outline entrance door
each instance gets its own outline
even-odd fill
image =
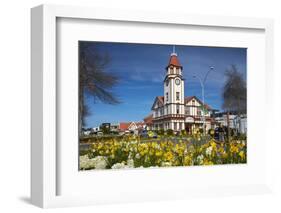
[[[190,123],[185,123],[185,129],[188,134],[191,134],[192,132],[192,124]]]

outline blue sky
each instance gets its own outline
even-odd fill
[[[130,121],[140,121],[151,112],[151,107],[156,96],[163,96],[163,80],[165,76],[165,68],[169,61],[170,55],[173,49],[173,45],[143,44],[115,43],[99,42],[94,42],[95,48],[101,53],[108,53],[111,57],[111,62],[106,72],[115,73],[120,77],[120,82],[113,89],[114,94],[118,96],[122,103],[117,105],[104,104],[98,101],[93,101],[92,97],[87,97],[86,100],[90,108],[91,114],[86,120],[87,127],[94,127],[106,122],[114,123]],[[176,45],[175,49],[179,60],[183,68],[183,73],[185,80],[185,96],[190,96],[194,95],[201,99],[201,87],[198,79],[191,77],[195,75],[202,78],[208,71],[210,66],[214,66],[214,71],[209,74],[205,86],[205,102],[215,109],[221,110],[222,100],[221,95],[223,86],[226,79],[224,75],[225,70],[234,63],[246,79],[246,48],[225,48],[190,46],[182,46]]]

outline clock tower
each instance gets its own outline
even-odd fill
[[[185,115],[184,100],[184,79],[182,74],[183,68],[180,63],[177,55],[174,50],[172,54],[170,55],[170,59],[168,64],[166,68],[166,75],[164,81],[164,115],[167,119],[165,126],[164,124],[164,129],[180,130],[184,129],[184,119]]]

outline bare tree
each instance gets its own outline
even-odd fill
[[[91,42],[79,42],[79,127],[80,133],[82,128],[85,124],[85,120],[86,116],[90,115],[89,107],[85,100],[85,96],[92,97],[93,101],[97,99],[104,103],[112,104],[116,104],[121,103],[111,90],[118,82],[118,78],[117,76],[107,72],[108,65],[110,64],[110,58],[108,54],[100,54],[95,47],[95,44]]]
[[[236,113],[240,121],[241,114],[245,114],[246,113],[247,105],[247,95],[246,82],[243,77],[242,73],[238,72],[237,68],[234,64],[230,67],[231,68],[226,70],[225,74],[227,78],[223,90],[223,109],[228,112],[227,113],[228,117],[227,116],[228,124],[228,136],[229,134],[229,113],[232,112]]]

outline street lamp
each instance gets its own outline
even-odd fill
[[[207,78],[209,74],[214,68],[213,66],[210,66],[208,71],[205,75],[203,80],[199,77],[195,75],[194,74],[193,78],[197,78],[199,80],[201,87],[202,100],[203,104],[203,133],[205,136],[205,96],[204,98],[205,94],[205,83]]]

